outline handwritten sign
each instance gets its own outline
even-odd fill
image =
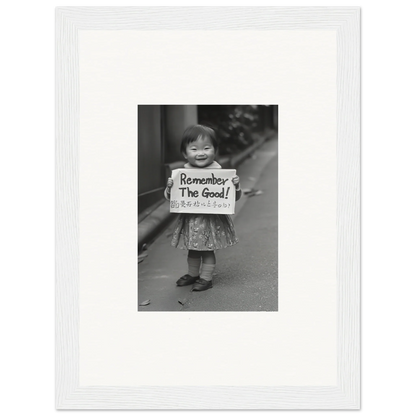
[[[171,189],[170,212],[175,213],[193,213],[216,214],[234,214],[235,202],[235,187],[231,179],[236,173],[236,169],[177,169],[172,171],[173,186]]]

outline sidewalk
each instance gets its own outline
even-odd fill
[[[243,195],[236,205],[236,213],[233,218],[240,242],[235,246],[216,251],[217,265],[213,281],[214,287],[204,292],[191,292],[191,286],[177,287],[175,281],[187,271],[187,251],[176,249],[170,246],[173,223],[141,254],[147,255],[139,265],[138,290],[139,304],[150,299],[150,305],[137,307],[140,311],[248,311],[277,310],[277,146],[277,140],[270,140],[257,150],[252,157],[245,160],[237,170],[243,190],[255,188],[263,191],[256,196]]]

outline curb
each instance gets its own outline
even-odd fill
[[[170,214],[169,201],[165,201],[146,217],[138,225],[138,247],[140,252],[144,245],[151,241],[167,226],[177,217]],[[265,141],[269,140],[278,134],[275,132],[262,137],[255,143],[240,153],[234,156],[223,157],[219,161],[223,168],[228,169],[236,168],[239,165],[256,150],[263,145]],[[176,168],[179,162],[176,162],[168,166],[171,168]]]
[[[169,225],[171,221],[175,218],[175,216],[171,216],[170,212],[169,201],[165,201],[142,221],[138,225],[138,241],[139,253],[143,246],[143,245],[154,239],[165,227]]]

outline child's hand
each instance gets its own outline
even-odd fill
[[[167,188],[170,189],[173,185],[173,180],[170,176],[170,178],[168,178],[167,183]]]
[[[240,186],[240,180],[238,176],[233,176],[232,179],[232,181],[234,185],[237,189],[238,190]]]

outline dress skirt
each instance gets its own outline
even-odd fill
[[[238,239],[236,236],[234,226],[230,216],[223,214],[180,214],[173,233],[171,245],[177,248],[181,249],[201,251],[212,251],[234,245],[238,243]]]

